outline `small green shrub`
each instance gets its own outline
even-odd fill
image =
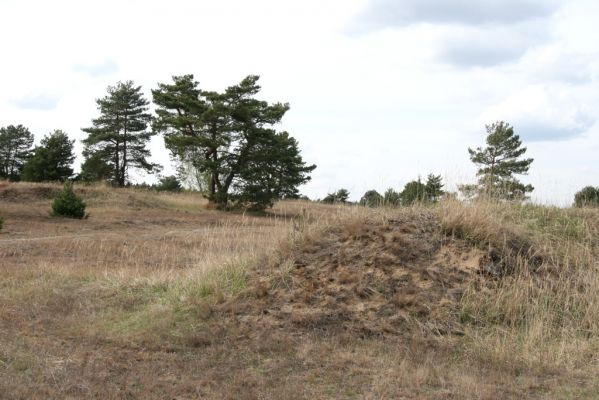
[[[73,190],[73,186],[71,182],[66,182],[63,189],[54,200],[52,206],[52,215],[81,219],[85,217],[85,212],[86,204],[78,197],[76,195]]]
[[[174,176],[167,176],[160,179],[158,184],[155,187],[157,191],[179,192],[182,191],[182,187],[178,179]]]

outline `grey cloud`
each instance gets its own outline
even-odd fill
[[[591,65],[593,61],[592,58],[580,54],[564,52],[566,53],[557,53],[554,59],[547,61],[539,62],[536,66],[535,59],[531,60],[533,65],[532,68],[533,74],[532,79],[537,81],[544,82],[549,80],[558,81],[574,85],[581,85],[592,81],[593,77]]]
[[[358,14],[354,21],[354,30],[363,32],[393,27],[400,27],[418,23],[445,24],[476,26],[498,24],[509,25],[538,18],[547,17],[556,11],[558,5],[556,0],[371,0],[362,12]]]
[[[18,99],[11,101],[11,104],[16,107],[24,109],[41,110],[49,110],[54,109],[57,105],[60,99],[56,96],[49,95],[45,94],[37,94],[35,95],[28,95]]]
[[[439,59],[444,62],[454,65],[464,67],[490,67],[500,65],[519,58],[524,54],[525,49],[513,48],[498,48],[481,45],[476,46],[466,43],[443,48],[439,53]]]
[[[462,28],[449,33],[447,37],[440,41],[437,56],[440,61],[446,63],[460,67],[492,67],[518,60],[531,48],[547,41],[551,37],[549,25],[542,21],[535,21],[507,27],[498,27],[494,29],[483,29],[476,27]]]
[[[589,115],[580,116],[580,119],[570,126],[561,126],[553,124],[549,121],[525,120],[514,123],[514,129],[520,136],[524,142],[528,141],[533,142],[550,141],[567,140],[581,135],[593,126],[594,121]]]
[[[113,60],[105,60],[104,62],[96,64],[80,64],[75,66],[74,69],[77,72],[83,73],[88,75],[92,77],[97,77],[109,75],[118,71],[119,67]]]

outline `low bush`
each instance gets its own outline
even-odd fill
[[[52,215],[80,219],[86,217],[85,211],[86,205],[73,191],[73,186],[71,182],[66,182],[63,189],[54,200],[52,206]]]
[[[174,176],[165,176],[167,177],[162,177],[157,185],[154,186],[157,191],[178,192],[182,191],[182,187],[179,180]]]

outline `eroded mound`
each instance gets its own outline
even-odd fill
[[[424,334],[462,334],[461,326],[459,322],[458,303],[468,283],[478,270],[483,252],[462,241],[451,239],[441,234],[436,218],[430,213],[422,212],[403,217],[372,219],[351,222],[326,230],[319,235],[308,235],[293,247],[290,256],[270,270],[259,271],[255,282],[261,321],[276,325],[332,331],[341,329],[366,335],[397,334],[419,330]]]

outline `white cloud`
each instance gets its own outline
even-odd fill
[[[557,86],[531,85],[510,95],[499,104],[488,108],[483,114],[483,119],[487,121],[506,120],[512,124],[523,139],[527,141],[549,141],[566,139],[583,134],[599,119],[599,114],[596,107],[598,98],[584,91],[574,91],[570,88]]]
[[[89,75],[91,77],[97,77],[108,76],[113,74],[118,71],[119,68],[117,64],[114,60],[107,59],[101,62],[92,64],[78,64],[74,66],[73,71]]]
[[[30,94],[11,101],[11,104],[15,106],[22,109],[39,110],[50,110],[54,109],[57,105],[59,101],[59,97],[54,95],[46,94]]]
[[[556,11],[558,3],[553,0],[405,0],[371,0],[357,16],[354,22],[358,31],[370,31],[379,29],[403,27],[412,24],[422,23],[437,24],[447,24],[473,26],[490,25],[510,25],[539,18],[547,17]]]

